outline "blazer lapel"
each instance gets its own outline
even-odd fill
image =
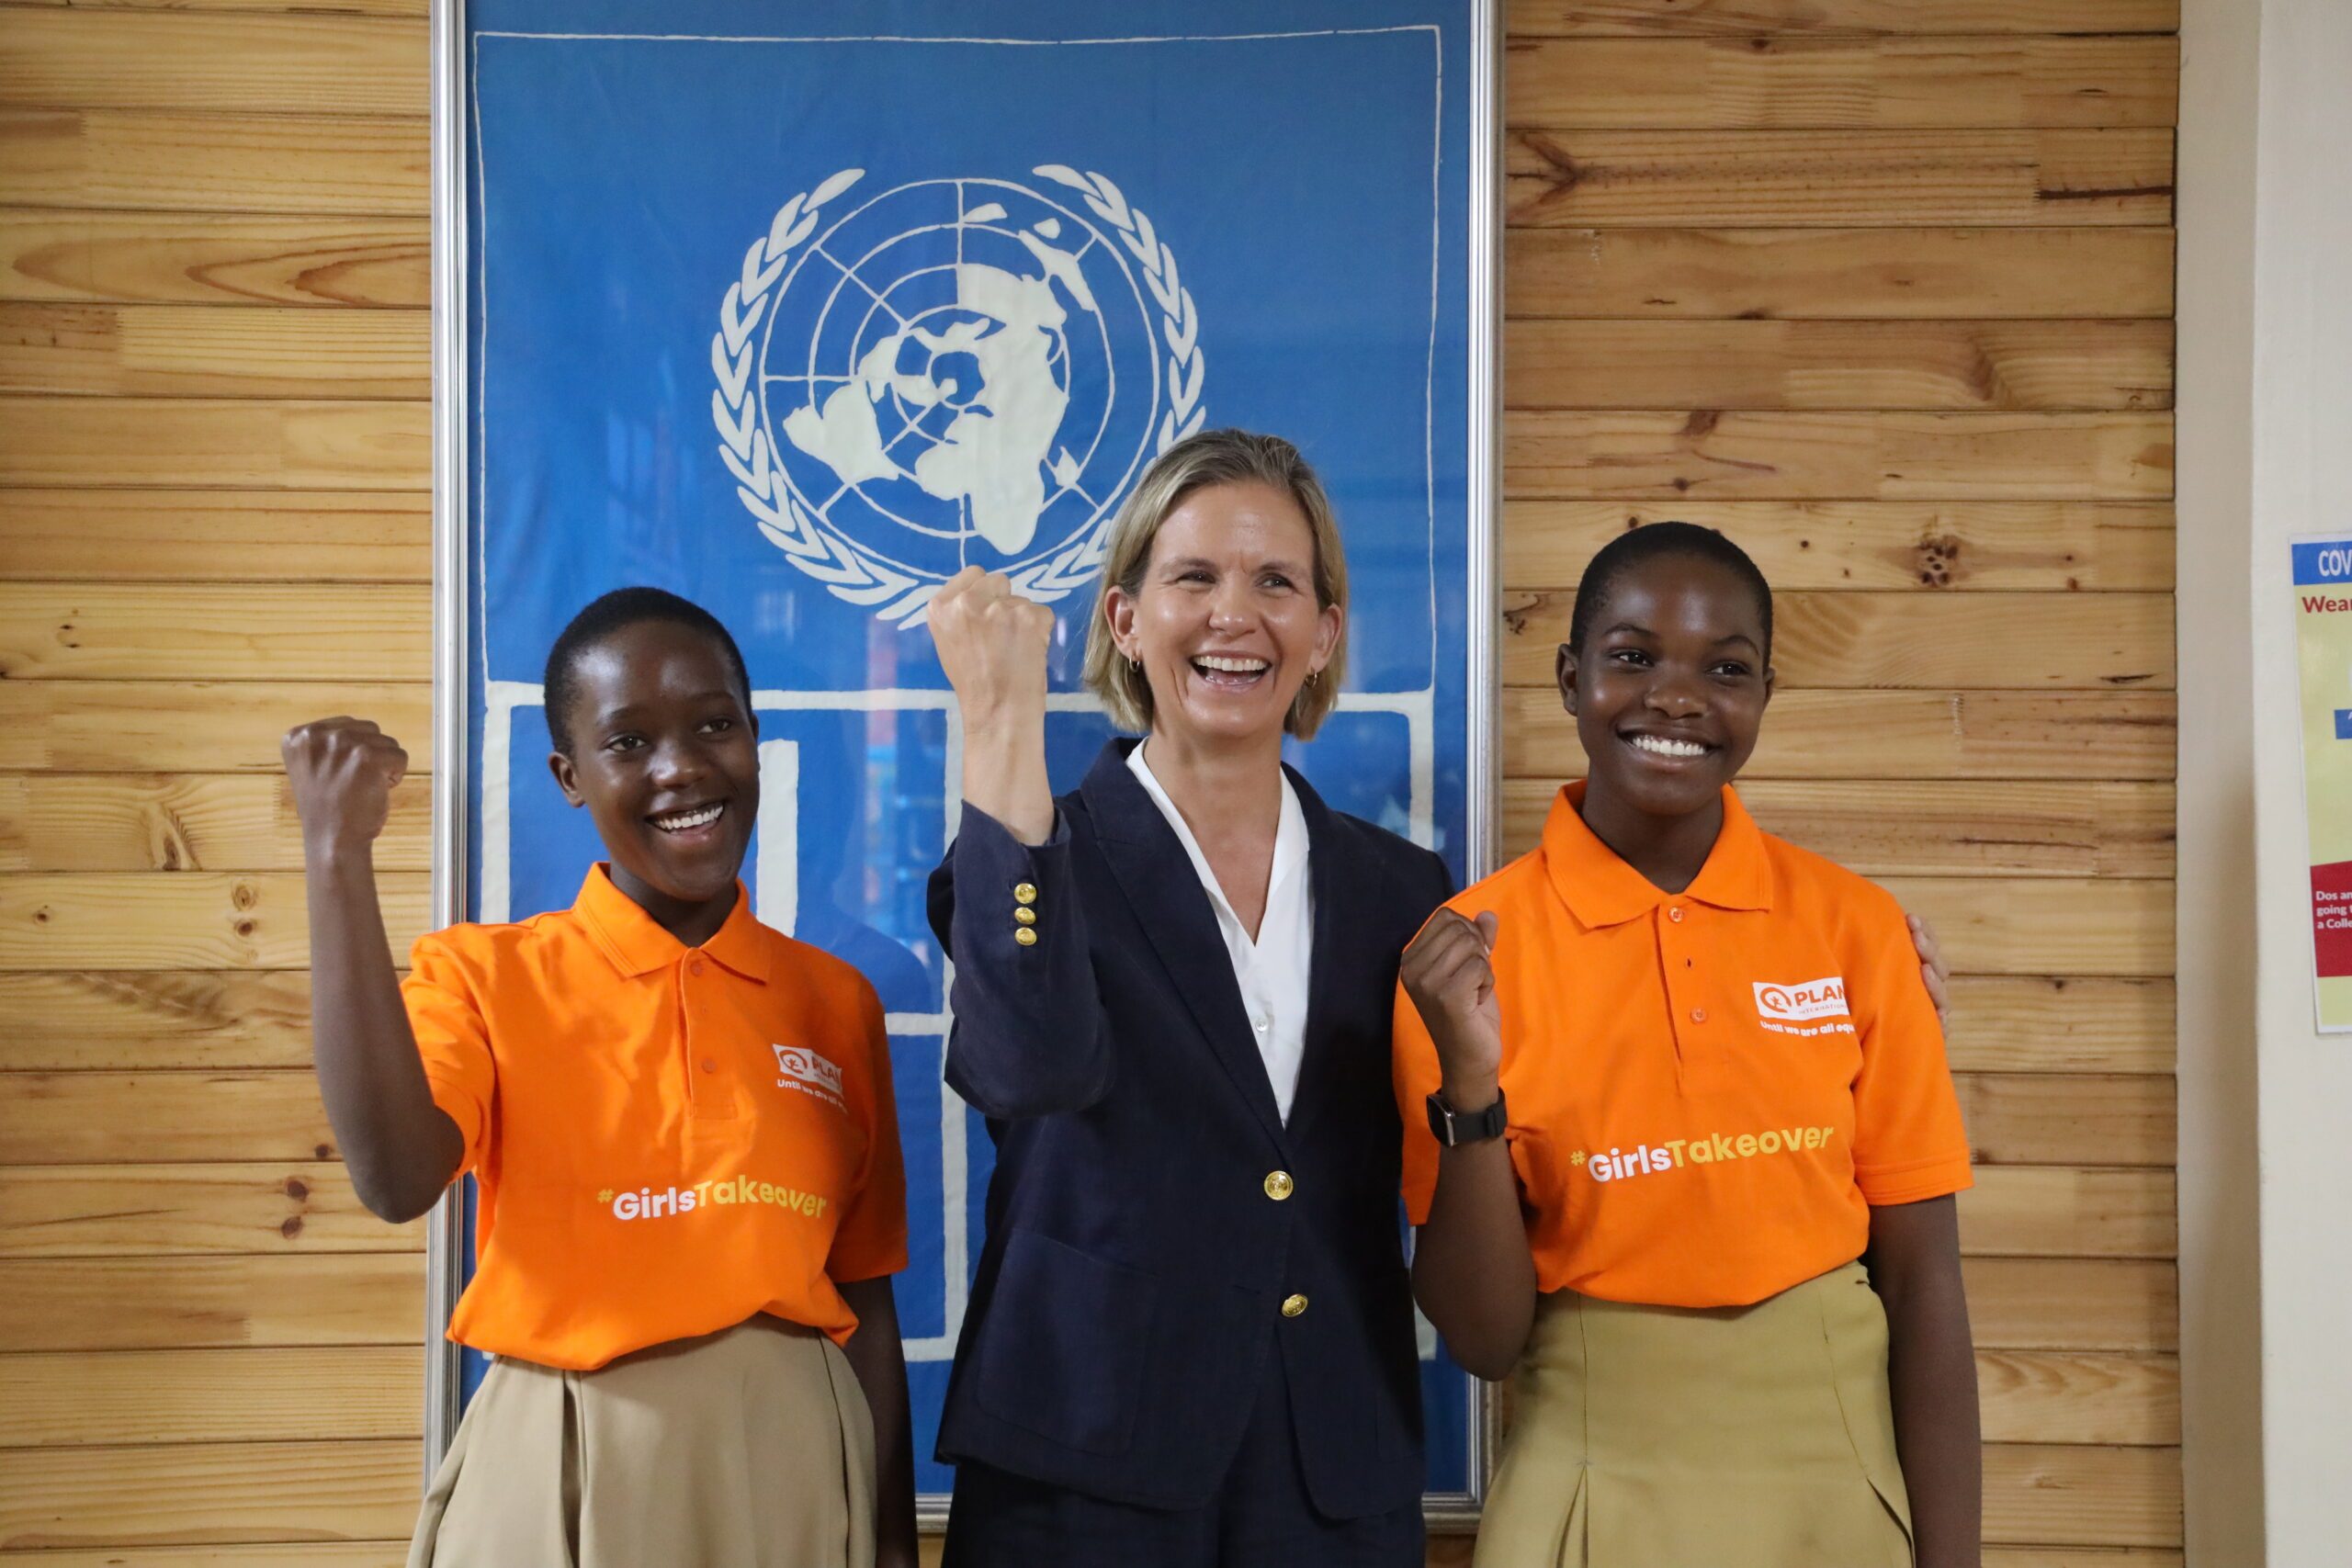
[[[1346,961],[1352,951],[1357,916],[1374,908],[1374,889],[1365,886],[1361,868],[1334,843],[1330,811],[1303,777],[1290,770],[1291,781],[1307,824],[1313,908],[1308,1002],[1301,1068],[1289,1125],[1296,1135],[1333,1095],[1329,1081],[1340,1066],[1340,1043],[1335,1034],[1334,1011],[1341,988],[1357,978],[1356,966]]]
[[[1283,1123],[1215,913],[1182,841],[1125,763],[1129,741],[1108,744],[1080,786],[1101,850],[1148,941],[1214,1055],[1272,1137],[1283,1139]]]

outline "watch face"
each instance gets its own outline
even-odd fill
[[[1496,1099],[1476,1117],[1462,1117],[1446,1106],[1437,1093],[1425,1097],[1431,1132],[1442,1145],[1451,1147],[1491,1138],[1502,1133],[1508,1127],[1504,1099],[1498,1090]]]

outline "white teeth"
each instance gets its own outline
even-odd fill
[[[1205,669],[1224,672],[1245,673],[1259,673],[1271,666],[1266,660],[1203,655],[1193,661]]]
[[[704,826],[716,821],[724,813],[724,802],[703,807],[653,818],[654,825],[665,831],[683,831]]]
[[[1676,758],[1697,758],[1706,754],[1707,748],[1698,743],[1648,735],[1635,735],[1630,739],[1634,747],[1658,755]]]

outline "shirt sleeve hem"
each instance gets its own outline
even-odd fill
[[[910,1267],[907,1247],[900,1246],[895,1249],[869,1256],[838,1257],[828,1260],[825,1270],[827,1277],[836,1284],[852,1283],[894,1276],[904,1272]]]
[[[460,1087],[447,1082],[434,1073],[428,1064],[426,1069],[428,1090],[434,1104],[455,1123],[461,1134],[463,1152],[458,1176],[470,1171],[476,1164],[485,1120],[483,1111],[477,1101]]]
[[[1925,1201],[1969,1190],[1974,1185],[1973,1170],[1965,1156],[1922,1166],[1912,1166],[1882,1175],[1857,1174],[1857,1186],[1871,1206],[1887,1206]]]

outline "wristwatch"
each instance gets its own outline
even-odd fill
[[[1480,1142],[1500,1135],[1508,1123],[1504,1098],[1498,1088],[1495,1100],[1482,1111],[1475,1115],[1459,1114],[1447,1105],[1439,1093],[1428,1094],[1426,1103],[1430,1130],[1442,1146],[1452,1147]]]

